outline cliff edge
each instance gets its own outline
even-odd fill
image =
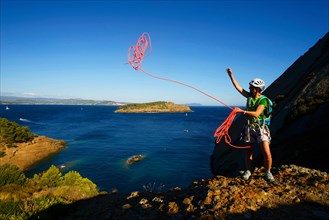
[[[15,143],[16,147],[7,148],[9,147],[4,147],[5,156],[0,158],[0,165],[7,163],[16,165],[17,166],[24,171],[36,163],[48,157],[49,156],[59,152],[60,151],[65,149],[65,142],[61,140],[57,140],[43,136],[37,136],[31,141],[20,143]]]
[[[293,165],[286,165],[272,169],[276,181],[273,183],[269,183],[264,180],[264,168],[256,169],[250,180],[246,181],[240,178],[231,178],[220,176],[193,182],[189,187],[182,189],[177,187],[167,192],[133,192],[129,194],[121,193],[116,192],[77,202],[71,205],[64,205],[53,207],[35,215],[32,219],[240,219],[275,219],[279,220],[294,219],[302,220],[311,219],[329,219],[329,214],[328,210],[329,204],[329,177],[327,173]]]

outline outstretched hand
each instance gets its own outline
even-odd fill
[[[226,70],[229,75],[231,75],[233,73],[231,69],[232,68],[227,68]]]

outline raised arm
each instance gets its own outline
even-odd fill
[[[226,70],[230,78],[232,83],[238,92],[244,96],[244,97],[248,97],[249,93],[240,86],[240,85],[234,77],[232,70],[229,68],[226,69]]]

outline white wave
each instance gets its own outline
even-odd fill
[[[28,119],[20,118],[19,120],[23,122],[29,123],[33,122],[29,120]]]

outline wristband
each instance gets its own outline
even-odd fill
[[[246,114],[246,110],[245,110],[243,114]]]

